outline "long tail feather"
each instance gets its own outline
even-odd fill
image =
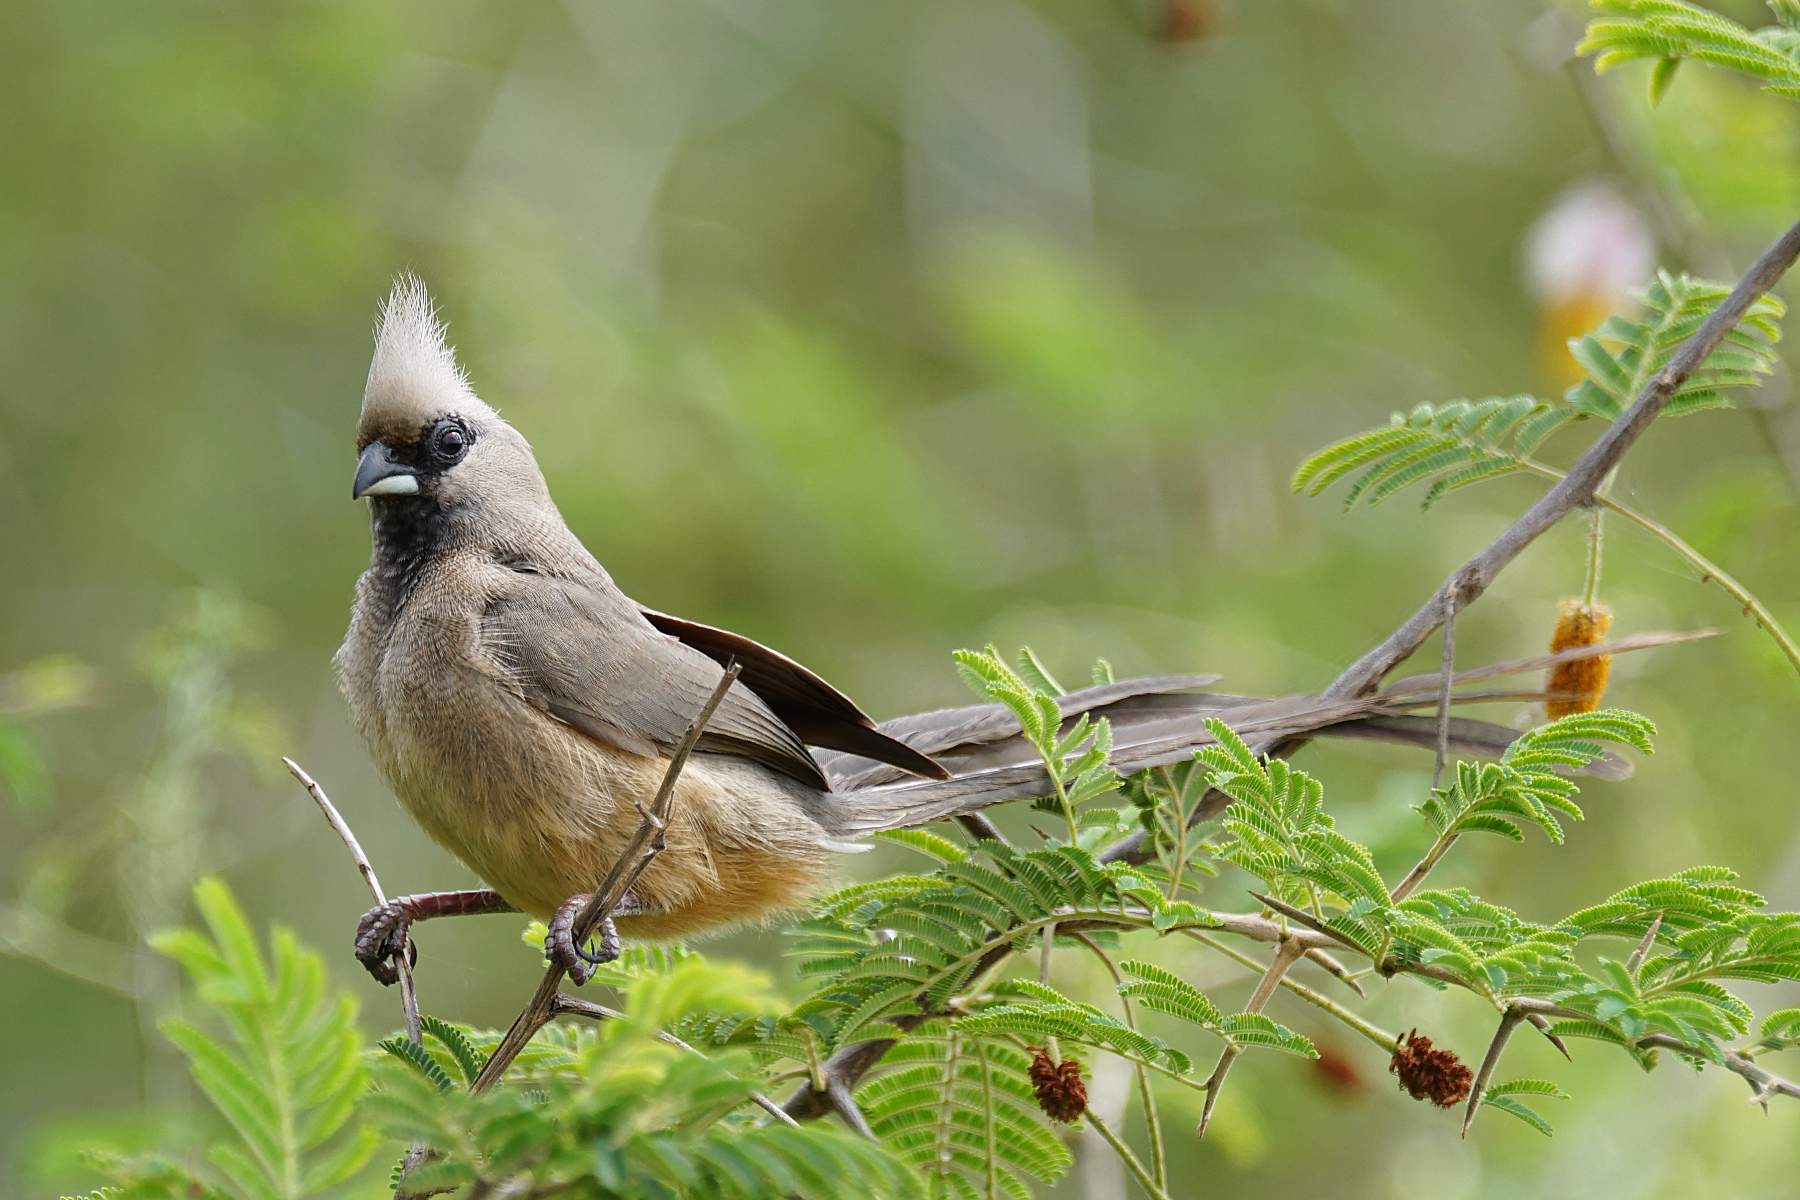
[[[1182,761],[1214,740],[1204,726],[1207,718],[1219,717],[1247,741],[1281,747],[1286,754],[1317,735],[1436,748],[1438,719],[1416,711],[1436,706],[1440,676],[1423,675],[1403,679],[1376,696],[1329,702],[1313,694],[1272,699],[1192,690],[1217,680],[1218,676],[1176,676],[1130,680],[1071,692],[1058,700],[1067,722],[1084,714],[1111,722],[1114,745],[1112,764],[1122,774]],[[908,826],[1049,793],[1048,776],[1009,710],[992,704],[915,714],[880,724],[881,731],[936,759],[952,773],[949,780],[922,780],[891,767],[847,754],[817,755],[838,799],[841,822],[834,833],[847,835]],[[1449,721],[1450,750],[1466,757],[1497,757],[1522,731],[1501,724],[1461,717]],[[1625,652],[1711,636],[1710,631],[1646,634],[1572,652],[1576,656]],[[1518,659],[1457,674],[1458,683],[1542,670],[1571,656],[1569,652]],[[1615,780],[1630,776],[1631,763],[1611,754],[1584,772]],[[1453,703],[1540,698],[1541,691],[1453,695]]]

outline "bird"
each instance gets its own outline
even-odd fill
[[[353,497],[368,502],[372,550],[334,666],[355,725],[386,783],[423,831],[478,875],[486,887],[398,897],[370,910],[358,925],[355,955],[379,981],[393,983],[414,922],[440,916],[520,911],[551,923],[547,951],[582,983],[624,936],[655,941],[740,928],[797,908],[829,881],[836,856],[864,834],[951,817],[972,820],[980,807],[1048,791],[1047,773],[1011,713],[997,703],[939,710],[876,724],[850,699],[791,658],[741,635],[659,612],[629,598],[563,520],[526,438],[475,392],[422,281],[404,273],[381,306],[357,428]],[[1065,719],[1106,718],[1113,724],[1113,765],[1122,772],[1184,760],[1213,739],[1203,722],[1215,715],[1260,745],[1290,747],[1318,734],[1436,745],[1439,722],[1412,711],[1436,703],[1436,675],[1372,696],[1336,701],[1308,695],[1269,699],[1203,691],[1218,675],[1175,675],[1103,683],[1059,698]],[[665,848],[615,909],[597,951],[569,943],[568,919],[626,847],[687,728],[731,665],[739,670],[677,782]],[[1449,721],[1451,745],[1469,753],[1500,754],[1519,731],[1461,717]]]

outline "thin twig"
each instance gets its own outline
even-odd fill
[[[373,867],[351,828],[332,803],[320,785],[292,759],[283,757],[281,761],[319,806],[328,822],[349,850],[358,869],[372,893],[378,907],[386,905],[387,899]],[[423,1047],[421,1018],[410,958],[410,934],[402,931],[398,951],[393,956],[399,987],[407,1038],[415,1045]],[[403,1174],[423,1162],[430,1151],[423,1142],[414,1141],[402,1159],[401,1170]]]
[[[1367,999],[1367,994],[1356,977],[1339,961],[1323,949],[1313,948],[1306,951],[1306,958],[1323,969],[1357,994],[1359,998]]]
[[[1158,1186],[1167,1188],[1166,1155],[1160,1125],[1160,1116],[1148,1072],[1142,1064],[1134,1064],[1150,1144],[1153,1173]],[[1122,988],[1125,982],[1121,973],[1105,950],[1087,934],[1077,931],[1071,935],[1091,951],[1102,963],[1113,979],[1116,988]],[[1120,1001],[1126,1024],[1133,1032],[1138,1030],[1134,1006],[1129,996],[1121,994]]]
[[[1455,627],[1457,607],[1461,589],[1459,585],[1448,588],[1444,597],[1441,678],[1437,709],[1438,735],[1432,785],[1433,791],[1439,787],[1449,758],[1450,724],[1455,657]]]
[[[1090,1108],[1084,1114],[1085,1118],[1114,1150],[1139,1184],[1153,1200],[1171,1200],[1168,1192],[1151,1177],[1130,1147]]]
[[[558,991],[554,1004],[554,1014],[578,1016],[594,1020],[625,1020],[626,1014],[618,1010]],[[797,1123],[760,1091],[751,1091],[748,1098],[783,1124],[798,1127]],[[702,1051],[667,1031],[657,1030],[659,1040],[702,1058],[709,1057]]]
[[[387,899],[372,865],[350,827],[315,780],[291,759],[284,757],[280,760],[319,806],[328,822],[349,850],[358,869],[373,894],[377,906],[386,905]],[[409,937],[403,933],[399,952],[394,955],[408,1039],[417,1045],[423,1046],[419,1010],[408,951]]]
[[[1398,1037],[1365,1020],[1360,1016],[1313,989],[1293,979],[1291,973],[1280,978],[1280,985],[1303,999],[1325,1011],[1390,1054],[1395,1052],[1399,1043]],[[1264,970],[1263,965],[1251,956],[1198,930],[1184,928],[1183,933],[1246,966],[1256,970]],[[1308,950],[1308,958],[1317,952]]]
[[[1506,1045],[1517,1026],[1526,1016],[1525,1010],[1514,1003],[1505,1008],[1498,1028],[1475,1077],[1468,1100],[1461,1135],[1465,1137],[1482,1102],[1484,1092],[1495,1070]]]
[[[1459,585],[1464,593],[1462,608],[1481,596],[1501,571],[1533,541],[1576,508],[1591,502],[1601,483],[1674,396],[1751,307],[1779,280],[1800,255],[1800,223],[1796,223],[1759,257],[1724,300],[1572,468],[1505,531],[1453,575],[1435,594],[1390,636],[1347,668],[1323,693],[1327,699],[1351,698],[1373,692],[1385,675],[1412,654],[1436,629],[1443,614],[1445,593]]]
[[[575,917],[572,930],[573,945],[582,946],[641,874],[663,849],[675,787],[692,749],[742,669],[734,660],[725,670],[708,701],[695,718],[673,754],[651,806],[641,810],[640,824],[635,834]],[[535,1033],[556,1016],[560,984],[567,968],[560,962],[551,962],[532,999],[514,1021],[470,1088],[472,1092],[483,1093],[497,1083]]]
[[[1276,954],[1245,1006],[1245,1013],[1260,1013],[1290,967],[1304,954],[1307,945],[1303,939],[1289,937],[1279,942]],[[1227,1076],[1235,1060],[1242,1052],[1242,1047],[1233,1041],[1227,1045],[1207,1082],[1203,1111],[1196,1129],[1196,1136],[1204,1136]]]
[[[1634,975],[1653,946],[1664,915],[1659,912],[1653,920],[1640,942],[1626,961],[1625,969]]]

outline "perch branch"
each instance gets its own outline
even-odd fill
[[[649,808],[641,810],[640,825],[627,846],[576,915],[573,925],[574,945],[583,945],[664,847],[675,788],[691,751],[742,668],[734,660],[725,670],[708,701],[690,725],[670,759],[661,784]],[[532,999],[518,1015],[470,1088],[477,1093],[488,1091],[502,1076],[533,1035],[558,1014],[561,982],[567,970],[561,962],[552,962]]]
[[[1322,694],[1330,700],[1367,695],[1439,627],[1452,602],[1465,609],[1484,593],[1500,572],[1530,544],[1574,509],[1593,503],[1597,489],[1673,397],[1748,310],[1800,257],[1800,225],[1798,221],[1759,257],[1724,300],[1571,469],[1506,530],[1447,580],[1403,625],[1344,670]],[[1222,929],[1276,943],[1292,937],[1308,948],[1337,947],[1342,939],[1317,932],[1311,919],[1289,911],[1309,932],[1292,935],[1264,917],[1221,917]],[[856,1043],[834,1053],[821,1069],[827,1084],[840,1077],[851,1087],[887,1053],[892,1040]],[[825,1097],[808,1085],[783,1105],[790,1116],[804,1120],[831,1111]],[[1146,861],[1142,832],[1116,842],[1099,856],[1101,861]],[[1452,974],[1426,966],[1389,962],[1377,964],[1384,972],[1405,971],[1461,984]],[[1209,807],[1205,800],[1195,806],[1192,824],[1217,814],[1223,803]],[[1304,742],[1294,738],[1290,744],[1257,747],[1264,754],[1287,754]],[[1267,928],[1264,937],[1249,931],[1260,925]]]
[[[291,759],[283,757],[282,762],[318,805],[330,825],[347,847],[359,871],[372,892],[377,906],[386,905],[387,899],[372,865],[351,828],[316,781]],[[398,951],[393,956],[400,991],[407,1037],[415,1045],[423,1047],[421,1019],[411,962],[409,934],[402,933]],[[402,1172],[410,1171],[427,1157],[428,1151],[422,1142],[414,1141],[400,1164]]]
[[[377,906],[385,905],[387,900],[374,869],[350,827],[329,799],[319,784],[291,759],[284,757],[280,760],[319,806],[328,822],[349,850],[358,869],[373,894]],[[403,933],[400,951],[394,955],[408,1039],[417,1045],[423,1046],[419,1009],[408,949],[411,940]]]
[[[1440,624],[1451,590],[1461,590],[1460,607],[1466,607],[1486,591],[1498,574],[1532,542],[1575,508],[1591,503],[1599,486],[1673,397],[1750,308],[1800,257],[1800,223],[1796,223],[1760,256],[1723,301],[1568,473],[1486,548],[1458,571],[1394,633],[1346,669],[1322,694],[1332,700],[1372,693],[1386,674],[1412,654]]]

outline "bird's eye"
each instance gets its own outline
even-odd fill
[[[454,424],[446,424],[438,429],[432,440],[432,448],[437,456],[447,461],[454,461],[460,458],[466,450],[468,439],[464,431]]]

